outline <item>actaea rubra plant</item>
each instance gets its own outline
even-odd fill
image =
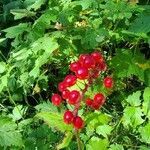
[[[57,106],[57,107],[61,105],[61,103],[67,103],[70,105],[74,106],[74,107],[73,111],[69,110],[64,111],[63,121],[67,124],[72,124],[75,129],[78,130],[83,128],[85,124],[83,119],[78,115],[78,112],[81,107],[81,105],[85,105],[90,109],[96,110],[100,109],[105,102],[106,100],[106,94],[102,93],[103,92],[94,93],[94,97],[89,97],[85,99],[85,95],[89,88],[97,79],[101,74],[107,70],[107,66],[103,56],[99,51],[96,51],[90,54],[82,54],[80,55],[78,60],[74,62],[71,63],[69,67],[71,72],[70,74],[66,76],[64,80],[58,84],[58,88],[59,94],[53,94],[51,98],[53,105]],[[107,76],[102,79],[103,87],[109,90],[114,87],[113,86],[114,82],[111,76]],[[84,88],[79,90],[73,89],[72,91],[71,87],[76,85],[78,81],[82,82],[83,85],[84,83]]]

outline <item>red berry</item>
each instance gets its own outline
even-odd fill
[[[70,92],[69,95],[68,100],[69,104],[72,104],[73,105],[77,103],[80,99],[80,93],[76,90],[74,90]]]
[[[84,122],[82,118],[78,116],[76,116],[73,121],[74,128],[79,129],[83,128],[84,124]]]
[[[91,106],[93,109],[98,110],[102,105],[99,104],[94,101],[93,102]]]
[[[108,77],[104,78],[104,79],[103,83],[106,88],[112,88],[113,86],[113,81],[112,77]]]
[[[65,90],[63,90],[62,93],[62,98],[64,99],[68,99],[70,91],[67,89]]]
[[[96,68],[102,71],[105,71],[107,68],[107,66],[105,62],[103,60],[102,62],[98,62],[96,66]]]
[[[93,102],[93,100],[89,98],[86,99],[86,104],[87,106],[91,106]]]
[[[100,71],[98,70],[93,70],[92,73],[92,78],[98,78],[100,73]]]
[[[74,72],[82,65],[77,61],[78,62],[74,62],[70,64],[70,70]]]
[[[60,105],[62,100],[60,95],[58,94],[53,94],[51,100],[53,104],[53,105],[58,106]]]
[[[103,104],[105,101],[105,96],[101,93],[99,93],[95,95],[94,98],[94,102],[98,104],[103,105]]]
[[[90,56],[86,56],[82,63],[83,66],[89,68],[94,68],[95,66],[95,60]]]
[[[101,53],[97,51],[95,53],[94,51],[91,55],[96,62],[100,62],[103,61],[103,57]]]
[[[82,79],[87,79],[89,75],[88,69],[85,67],[79,67],[77,71],[75,73],[77,77],[77,78]]]
[[[90,54],[81,54],[79,57],[79,62],[82,64],[84,61],[89,55]]]
[[[67,88],[67,86],[65,82],[60,82],[58,85],[58,90],[61,92]]]
[[[71,124],[73,122],[74,116],[72,112],[68,110],[64,113],[64,117],[63,118],[65,123],[67,124]]]
[[[77,77],[74,75],[67,75],[65,78],[64,82],[65,82],[67,86],[72,86],[76,83]]]

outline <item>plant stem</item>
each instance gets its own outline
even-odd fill
[[[85,87],[82,91],[81,97],[79,101],[75,106],[74,110],[73,111],[74,116],[77,116],[78,110],[80,106],[82,100],[84,96],[84,95],[88,88],[92,83],[91,79],[89,79],[89,82],[85,84]]]
[[[81,141],[79,135],[78,130],[75,130],[75,135],[77,140],[78,150],[82,150],[82,146]]]
[[[18,107],[15,102],[12,98],[12,97],[10,93],[9,89],[7,89],[10,101],[12,102],[17,109],[23,119],[24,119],[23,115]]]

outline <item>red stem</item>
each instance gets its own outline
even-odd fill
[[[86,85],[85,83],[85,87],[82,91],[81,97],[78,103],[74,105],[76,106],[75,107],[73,111],[74,116],[77,116],[79,107],[80,107],[80,105],[85,93],[91,84],[93,83],[92,78],[89,78],[88,83]]]

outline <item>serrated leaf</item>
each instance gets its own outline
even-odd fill
[[[36,11],[37,10],[44,4],[45,4],[46,0],[36,0],[35,3],[30,6],[27,7],[28,10],[31,10],[32,9]]]
[[[130,50],[126,49],[119,49],[117,52],[116,56],[114,57],[113,57],[112,61],[112,65],[115,70],[116,74],[117,77],[121,78],[128,77],[132,77],[130,76],[135,75],[142,81],[144,81],[144,70],[139,67],[138,65],[139,63],[143,63],[145,61],[143,57],[143,55],[140,55],[142,54],[137,52],[134,56],[133,54]],[[140,61],[139,59],[140,56]]]
[[[150,21],[149,23],[150,18],[149,14],[142,14],[137,18],[135,20],[131,25],[129,29],[129,31],[137,33],[146,33],[150,32]]]
[[[62,132],[69,131],[70,131],[72,130],[72,126],[66,125],[63,121],[63,114],[56,113],[50,112],[43,112],[45,111],[38,113],[36,114],[38,115],[34,116],[40,119],[44,120],[44,121],[48,126],[49,124],[49,127],[56,129]]]
[[[81,5],[83,10],[84,10],[90,7],[93,2],[90,0],[85,0],[87,1],[82,0],[76,1],[71,4],[75,6],[76,5]]]
[[[3,30],[5,33],[6,31],[6,37],[9,38],[16,38],[16,36],[19,36],[17,35],[22,34],[26,29],[27,31],[28,25],[27,23],[20,23],[19,25],[13,26]]]
[[[61,149],[66,148],[68,146],[72,139],[73,135],[71,132],[67,132],[65,135],[65,136],[61,144],[60,143],[57,147],[58,150]]]
[[[131,96],[130,94],[126,100],[131,106],[139,106],[141,103],[140,97],[141,95],[141,91],[138,91],[134,92]]]
[[[107,150],[109,145],[109,143],[107,139],[101,139],[96,137],[92,137],[88,144],[86,146],[86,150],[100,150],[98,149],[103,150]]]
[[[14,17],[15,20],[24,18],[25,17],[31,17],[35,15],[36,13],[30,11],[26,9],[13,9],[12,11],[11,9],[11,13],[15,16]]]
[[[24,113],[26,112],[27,108],[22,106],[23,105],[18,105],[16,106],[15,106],[13,110],[11,115],[10,115],[13,119],[14,120],[16,121],[21,119],[22,118]]]
[[[145,115],[150,119],[150,87],[146,87],[148,88],[145,88],[143,95],[143,98],[144,100],[142,104],[142,108]]]
[[[140,127],[139,130],[141,137],[141,141],[146,143],[150,144],[150,123],[149,123],[143,127]]]
[[[57,108],[50,102],[48,101],[49,102],[45,102],[38,104],[40,105],[35,106],[35,109],[39,111],[43,111],[54,112],[58,112]]]
[[[131,126],[135,128],[136,127],[144,122],[143,118],[142,120],[143,113],[140,107],[127,107],[124,109],[123,120],[123,125],[126,127]]]
[[[22,137],[20,133],[18,133],[20,132],[16,130],[17,126],[15,123],[16,122],[11,121],[11,119],[6,117],[1,116],[0,119],[0,144],[1,146],[5,146],[5,147],[14,145],[15,146],[23,146]]]
[[[111,119],[111,116],[107,115],[108,114],[103,114],[99,112],[96,112],[92,113],[86,116],[86,125],[87,123],[86,130],[86,134],[89,136],[93,135],[93,133],[94,133],[96,128],[99,126],[103,125],[108,124],[108,123]]]
[[[113,144],[109,146],[111,147],[107,150],[124,150],[123,146],[119,144]]]
[[[106,138],[108,137],[108,134],[109,136],[112,130],[112,127],[108,125],[100,125],[102,126],[99,126],[96,128],[96,132],[97,134],[102,135]]]

